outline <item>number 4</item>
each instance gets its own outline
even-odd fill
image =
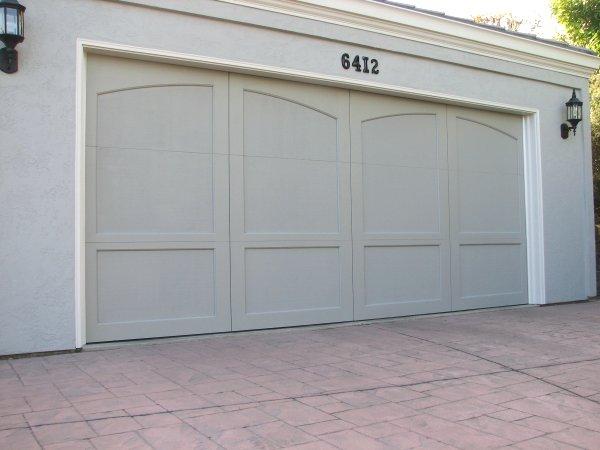
[[[360,63],[360,58],[357,54],[354,59],[352,63],[352,67],[354,67],[357,72],[361,72],[362,71],[362,67]]]

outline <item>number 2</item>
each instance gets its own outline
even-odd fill
[[[379,68],[378,70],[379,63],[377,59],[371,59],[372,67],[372,73],[376,75],[379,74]]]

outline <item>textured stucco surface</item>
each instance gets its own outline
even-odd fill
[[[564,142],[559,135],[559,124],[563,121],[564,103],[573,87],[585,91],[588,83],[581,78],[370,33],[208,0],[194,0],[193,4],[202,6],[206,16],[187,15],[102,0],[58,0],[51,2],[22,1],[28,8],[26,41],[19,46],[20,70],[16,75],[0,75],[0,251],[0,354],[73,348],[75,344],[74,300],[75,244],[75,65],[77,37],[183,52],[323,73],[361,78],[363,74],[340,72],[339,55],[343,52],[368,54],[381,60],[379,82],[540,109],[545,229],[546,294],[549,301],[580,300],[595,293],[595,285],[586,279],[593,272],[592,261],[590,158],[588,122],[583,124],[581,132]],[[238,23],[242,19],[260,26]]]

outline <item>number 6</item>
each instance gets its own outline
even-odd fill
[[[345,53],[344,53],[341,58],[341,63],[343,68],[347,70],[348,69],[350,68],[350,59],[349,54]]]

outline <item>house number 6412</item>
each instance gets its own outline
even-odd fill
[[[363,56],[357,55],[351,60],[349,53],[344,53],[341,58],[341,62],[342,66],[345,70],[349,70],[352,66],[356,72],[379,74],[379,63],[377,59],[371,58],[367,56]]]

